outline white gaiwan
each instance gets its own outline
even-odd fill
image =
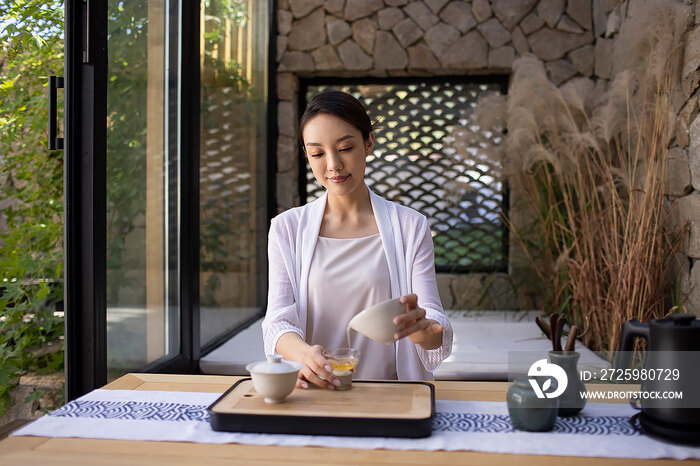
[[[379,303],[362,311],[353,317],[348,324],[348,328],[356,331],[373,340],[387,344],[392,344],[394,341],[394,334],[402,329],[402,325],[393,324],[393,319],[397,316],[405,312],[406,304],[400,304],[400,298],[397,298]]]
[[[263,361],[251,363],[246,366],[246,370],[251,374],[252,380],[255,390],[263,396],[266,403],[282,403],[290,393],[294,390],[299,371],[303,368],[303,364],[293,361],[288,361],[283,359],[282,355],[276,354],[266,356],[268,361]]]

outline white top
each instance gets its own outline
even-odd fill
[[[414,292],[418,297],[418,305],[426,310],[426,318],[434,320],[444,326],[442,347],[427,351],[404,337],[396,343],[396,367],[398,380],[434,380],[432,372],[451,353],[453,330],[442,310],[436,281],[432,238],[426,217],[412,209],[383,199],[369,190],[370,199],[388,267],[391,286],[391,299]],[[308,296],[308,285],[309,273],[326,205],[327,193],[317,199],[303,206],[290,209],[273,218],[270,228],[268,244],[269,282],[267,312],[262,324],[264,346],[267,354],[274,353],[278,339],[285,333],[295,332],[304,339],[307,332]]]
[[[369,339],[354,331],[350,331],[350,343],[346,331],[348,323],[359,312],[375,304],[391,299],[391,286],[388,266],[383,251],[380,234],[365,237],[342,239],[323,237],[318,238],[309,273],[307,326],[306,342],[312,345],[317,344],[327,348],[351,347],[360,350],[360,362],[354,371],[353,378],[360,379],[397,379],[396,368],[396,356],[394,344],[386,344]]]

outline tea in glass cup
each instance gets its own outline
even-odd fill
[[[332,348],[323,351],[323,355],[328,361],[333,373],[340,381],[340,385],[334,388],[337,390],[349,390],[352,385],[352,376],[354,369],[359,362],[359,358],[360,354],[358,350],[351,348]]]

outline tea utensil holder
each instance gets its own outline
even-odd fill
[[[563,369],[567,376],[567,385],[565,391],[558,397],[559,401],[559,416],[573,416],[578,414],[584,407],[586,403],[586,399],[581,393],[586,391],[585,386],[580,377],[577,367],[580,353],[573,351],[549,351],[548,356],[549,362],[558,365]]]

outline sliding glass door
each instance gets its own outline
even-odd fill
[[[221,342],[263,312],[266,287],[266,236],[268,220],[267,143],[269,54],[271,1],[243,0],[107,0],[66,0],[66,131],[65,135],[66,309],[66,395],[69,400],[124,374],[136,371],[197,372],[199,355]]]
[[[200,342],[204,351],[215,346],[239,326],[261,314],[265,298],[266,271],[267,191],[267,145],[268,45],[270,8],[267,1],[251,0],[213,0],[202,2],[202,19],[200,29],[201,82],[200,137]]]
[[[180,139],[181,43],[179,2],[175,0],[122,1],[110,0],[108,4],[108,24],[106,171],[106,304],[108,377],[113,378],[178,354],[180,349],[179,282],[179,235]]]

